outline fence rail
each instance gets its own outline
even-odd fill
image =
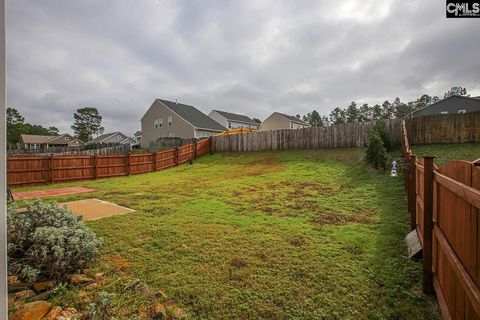
[[[405,174],[405,185],[408,203],[408,209],[411,215],[411,229],[417,231],[423,250],[423,289],[425,293],[436,293],[444,319],[480,319],[480,172],[480,159],[474,162],[462,161],[452,161],[439,168],[434,165],[434,156],[428,156],[418,159],[410,148],[407,133],[407,129],[404,122],[402,129],[403,159],[410,164],[409,169]]]
[[[247,134],[243,134],[219,136],[213,137],[213,150],[218,152],[257,151],[269,150],[298,149],[328,148],[347,147],[361,147],[366,145],[369,133],[373,130],[375,122],[371,121],[369,122],[354,122],[335,125],[324,127],[317,127],[298,129],[287,129],[271,131],[263,131]],[[401,139],[401,121],[396,119],[387,120],[388,126],[392,134],[392,139],[394,143],[400,143]]]
[[[167,168],[184,163],[210,152],[211,148],[211,139],[196,141],[178,148],[163,150],[155,153],[94,155],[31,156],[33,155],[11,156],[7,157],[7,182],[9,186],[60,182],[130,175],[155,171]]]

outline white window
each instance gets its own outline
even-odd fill
[[[169,116],[167,120],[168,120],[168,127],[171,127],[172,125],[172,116]]]
[[[168,137],[171,138],[176,137],[175,132],[169,132]]]
[[[293,122],[290,122],[290,128],[293,129],[294,127]]]
[[[459,114],[464,113],[466,113],[466,109],[459,109],[458,112]]]
[[[162,128],[163,126],[163,118],[159,118],[161,119],[155,119],[154,122],[154,127],[157,128]]]
[[[228,122],[228,129],[231,129],[232,127],[231,122]]]
[[[448,111],[443,111],[440,113],[444,115],[448,114]]]
[[[68,141],[69,139],[69,137],[67,135],[65,138],[65,141]]]

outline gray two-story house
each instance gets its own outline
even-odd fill
[[[453,95],[416,111],[410,114],[410,117],[419,117],[431,115],[450,114],[466,113],[475,112],[480,112],[480,97],[467,97],[463,96]]]
[[[166,137],[179,137],[184,139],[201,138],[208,137],[222,132],[228,130],[226,128],[193,106],[170,101],[161,99],[156,99],[141,119],[141,123],[142,147],[145,148],[149,147],[151,142],[155,141],[159,138]]]

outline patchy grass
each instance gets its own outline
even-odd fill
[[[468,143],[464,144],[442,144],[420,145],[415,145],[411,147],[414,153],[419,157],[426,155],[432,155],[436,156],[435,163],[440,166],[450,161],[455,160],[463,160],[472,161],[480,159],[480,143]]]
[[[141,295],[123,289],[128,282],[138,278],[148,284],[153,291],[161,290],[187,311],[190,319],[438,319],[439,315],[435,301],[421,293],[421,264],[406,259],[403,238],[409,228],[401,178],[391,178],[388,173],[371,170],[362,161],[363,149],[320,150],[222,154],[201,157],[192,165],[184,165],[164,171],[134,176],[38,187],[33,188],[51,188],[80,184],[97,190],[96,194],[83,194],[53,199],[65,201],[95,197],[136,209],[135,213],[88,222],[89,226],[105,240],[101,257],[92,266],[93,270],[106,272],[105,285],[92,293],[104,290],[115,294],[113,299],[114,315],[118,318],[132,318],[146,301]],[[66,287],[53,297],[53,302],[67,305],[78,305],[77,287]]]

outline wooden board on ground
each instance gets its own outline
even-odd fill
[[[83,187],[69,187],[67,188],[52,189],[20,192],[15,192],[13,195],[15,200],[19,200],[38,199],[55,196],[61,196],[77,194],[90,192],[94,192],[96,190]]]
[[[135,210],[117,205],[113,203],[108,202],[97,199],[84,199],[86,200],[81,200],[63,203],[59,205],[65,205],[76,215],[82,215],[84,221],[90,221],[112,216],[124,214],[134,212]]]
[[[418,255],[422,250],[422,248],[420,240],[417,233],[416,229],[414,230],[413,230],[407,234],[404,240],[407,246],[408,258],[412,258]]]

